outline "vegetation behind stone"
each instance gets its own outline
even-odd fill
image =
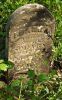
[[[29,79],[29,81],[25,82],[25,79],[21,77],[20,79],[12,81],[10,81],[11,79],[7,74],[7,70],[10,68],[12,68],[13,64],[9,62],[5,61],[4,60],[0,60],[0,77],[4,77],[2,79],[5,81],[0,81],[0,100],[43,100],[41,99],[46,100],[62,100],[62,78],[61,74],[59,70],[57,71],[53,71],[52,69],[52,71],[49,75],[45,75],[44,73],[39,75],[39,76],[34,73],[33,71],[29,71],[27,75],[28,75]],[[62,58],[62,1],[60,0],[41,0],[43,1],[39,0],[0,0],[0,38],[1,36],[0,41],[1,41],[3,45],[1,45],[1,42],[0,43],[0,49],[1,47],[0,52],[1,50],[0,55],[1,55],[0,57],[1,59],[6,57],[1,56],[4,52],[5,46],[3,46],[5,44],[5,36],[6,38],[5,28],[7,21],[12,12],[19,7],[25,4],[30,3],[37,3],[42,4],[48,8],[51,12],[52,14],[55,18],[56,22],[56,28],[55,37],[53,42],[54,42],[53,48],[53,52],[52,57],[53,55],[52,61],[59,61],[61,65],[62,68],[62,62],[61,64]],[[3,40],[2,39],[3,37]],[[59,69],[59,66],[58,67]]]

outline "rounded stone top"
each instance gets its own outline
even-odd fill
[[[42,21],[42,25],[46,26],[45,25],[45,24],[48,25],[52,25],[52,29],[54,34],[55,28],[55,19],[54,18],[48,9],[42,5],[36,3],[32,4],[27,4],[16,9],[11,15],[7,23],[6,28],[7,33],[10,28],[10,26],[14,25],[15,23],[19,23],[20,25],[19,21],[20,23],[22,19],[22,22],[24,20],[28,20],[26,21],[33,19],[34,22],[35,20]],[[36,17],[36,18],[35,19],[35,17]],[[40,23],[41,22],[39,22],[39,23]]]

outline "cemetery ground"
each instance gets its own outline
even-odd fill
[[[17,1],[11,0],[1,0],[0,3],[0,20],[1,18],[0,23],[0,49],[1,47],[0,52],[3,48],[3,52],[0,53],[0,100],[62,100],[62,71],[61,73],[62,67],[62,1],[60,0],[42,0],[44,1],[38,0],[15,0]],[[5,30],[5,26],[9,17],[12,13],[13,12],[19,7],[25,4],[27,4],[28,3],[38,3],[43,5],[47,7],[54,17],[56,21],[56,29],[54,38],[53,42],[52,51],[52,57],[51,66],[49,67],[53,67],[49,70],[51,71],[47,74],[45,73],[40,73],[39,75],[35,74],[36,73],[32,70],[30,70],[24,75],[27,75],[28,79],[29,80],[25,80],[25,78],[21,76],[23,76],[22,74],[19,79],[13,80],[12,81],[12,77],[8,76],[8,70],[13,68],[13,63],[9,61],[5,60],[4,52],[5,46],[5,39],[6,35]],[[3,38],[3,43],[2,41]]]

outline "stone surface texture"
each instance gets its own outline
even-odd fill
[[[50,62],[51,58],[52,42],[52,41],[54,37],[55,25],[55,21],[53,17],[49,11],[42,5],[38,4],[27,4],[15,10],[11,16],[10,17],[6,26],[6,30],[8,34],[7,33],[6,46],[6,55],[9,61],[13,62],[14,63],[14,67],[13,71],[14,76],[18,74],[19,75],[23,73],[26,73],[28,70],[29,69],[35,70],[36,73],[47,72],[49,71]]]

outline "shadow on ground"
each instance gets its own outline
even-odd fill
[[[5,43],[6,37],[0,36],[0,59],[5,59],[6,58],[5,55]]]

